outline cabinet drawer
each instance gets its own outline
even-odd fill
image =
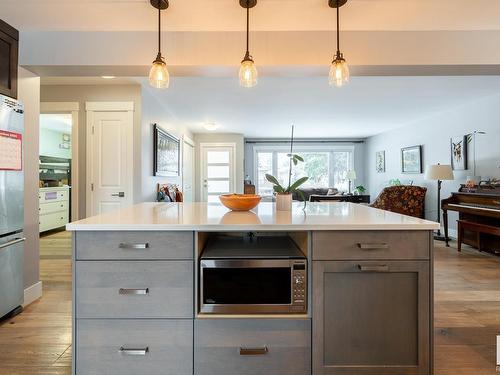
[[[60,211],[62,212],[57,212],[45,214],[39,216],[39,228],[40,232],[65,226],[69,220],[68,211]]]
[[[64,212],[68,210],[68,201],[59,201],[61,202],[56,202],[44,203],[39,205],[39,214],[42,215],[61,211]]]
[[[193,259],[194,255],[193,232],[150,232],[146,231],[134,232],[113,232],[76,232],[76,256],[78,260],[93,260],[120,259],[124,260],[131,259],[145,260],[150,259]]]
[[[268,374],[311,375],[311,322],[307,319],[299,320],[279,319],[196,319],[195,324],[195,352],[194,356],[195,364],[194,375],[245,375]]]
[[[193,348],[193,320],[88,320],[84,319],[75,321],[77,327],[75,360],[76,366],[76,375],[139,375],[191,375],[193,370],[192,362]]]
[[[313,260],[338,260],[361,259],[429,259],[430,247],[430,235],[428,231],[320,231],[314,231],[312,237],[312,242]]]
[[[76,263],[76,318],[191,318],[193,314],[193,261],[157,261],[153,262],[129,261],[104,262],[98,261],[88,262],[80,261]]]
[[[52,202],[68,201],[69,199],[69,191],[67,190],[60,190],[56,191],[40,191],[39,194],[39,202],[40,204]]]

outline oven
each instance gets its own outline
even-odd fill
[[[288,238],[271,238],[267,239],[254,240],[251,244],[241,242],[239,247],[236,240],[232,240],[234,246],[224,248],[224,241],[217,241],[204,251],[200,260],[199,297],[201,314],[307,314],[307,261],[305,257]]]

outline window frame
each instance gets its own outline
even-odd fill
[[[333,154],[336,152],[349,152],[349,163],[348,170],[354,170],[354,157],[355,145],[340,145],[324,146],[302,145],[298,145],[294,145],[294,149],[293,153],[298,154],[311,152],[324,153],[328,153],[329,155],[328,177],[329,183],[329,188],[334,187],[334,181]],[[258,153],[272,153],[272,175],[277,177],[278,169],[278,153],[289,152],[290,148],[289,146],[279,145],[261,145],[253,147],[253,174],[256,193],[259,194],[258,163]]]

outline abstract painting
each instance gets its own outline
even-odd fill
[[[422,173],[422,145],[407,147],[401,149],[402,169],[402,173],[408,173],[417,174]]]

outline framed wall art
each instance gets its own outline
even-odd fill
[[[402,173],[417,174],[422,173],[422,145],[407,147],[401,149]]]
[[[450,139],[451,164],[453,170],[467,170],[467,136],[457,136]]]
[[[180,142],[178,138],[168,133],[156,124],[153,124],[154,134],[154,161],[153,170],[154,176],[180,176]]]
[[[385,151],[377,151],[375,156],[376,164],[376,172],[379,173],[384,173],[385,171]]]

